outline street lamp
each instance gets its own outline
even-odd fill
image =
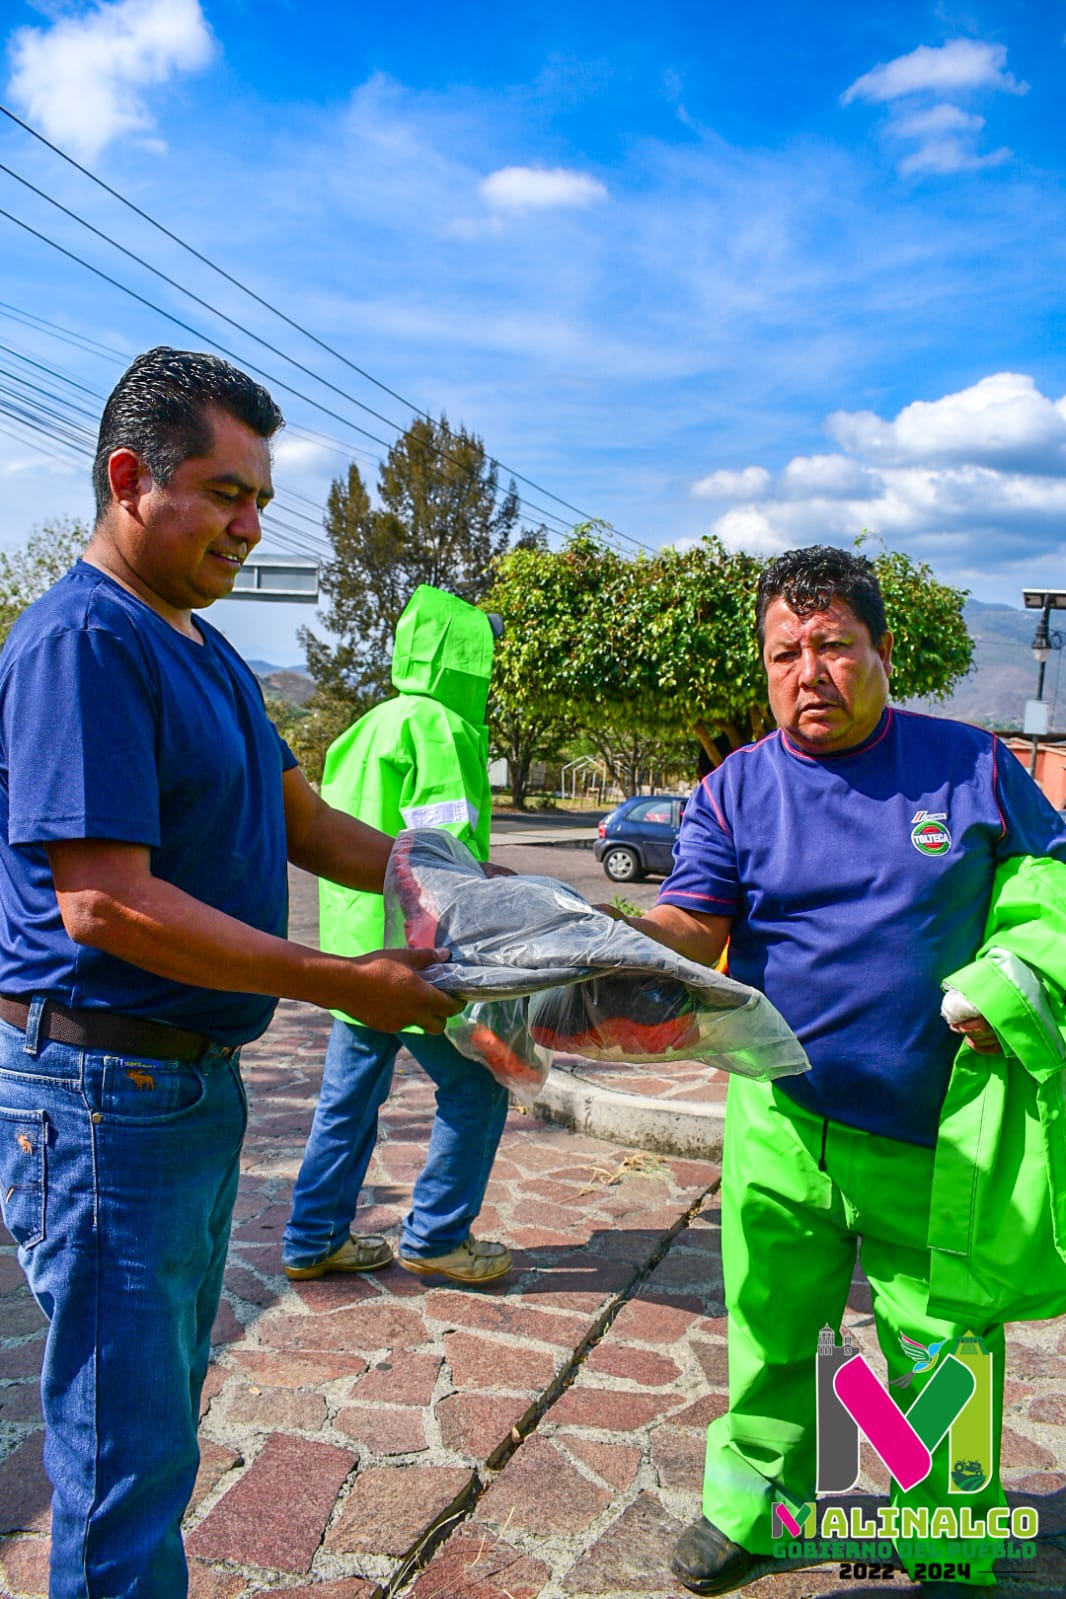
[[[1053,650],[1062,650],[1064,640],[1061,631],[1049,629],[1049,614],[1052,609],[1066,609],[1066,592],[1024,589],[1023,594],[1025,608],[1038,609],[1040,613],[1030,651],[1038,664],[1038,680],[1036,701],[1027,701],[1023,731],[1032,735],[1030,775],[1035,777],[1039,738],[1049,731],[1050,708],[1043,695],[1046,666]]]

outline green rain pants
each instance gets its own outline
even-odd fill
[[[991,1480],[977,1493],[948,1497],[949,1438],[935,1448],[930,1476],[904,1495],[893,1482],[893,1504],[969,1506],[975,1519],[1005,1503],[999,1477],[1004,1342],[1002,1325],[969,1328],[926,1313],[929,1263],[927,1237],[933,1151],[818,1119],[795,1105],[772,1085],[733,1077],[729,1086],[722,1182],[722,1248],[728,1321],[729,1411],[709,1427],[702,1510],[709,1520],[752,1553],[772,1552],[771,1505],[785,1495],[796,1504],[814,1503],[816,1476],[816,1354],[821,1327],[840,1328],[858,1249],[872,1292],[878,1339],[892,1379],[913,1369],[899,1339],[902,1333],[926,1346],[973,1330],[982,1336],[993,1357],[993,1465]],[[991,1555],[978,1560],[939,1538],[914,1559],[970,1562],[970,1583],[992,1585]],[[891,1389],[903,1409],[919,1393],[926,1379],[918,1375],[907,1390]]]

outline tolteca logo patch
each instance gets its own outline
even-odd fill
[[[951,848],[951,834],[946,826],[947,813],[932,813],[919,809],[911,821],[911,842],[921,854],[936,856],[943,855]]]

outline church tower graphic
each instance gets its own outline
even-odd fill
[[[858,1429],[836,1394],[833,1383],[837,1370],[859,1353],[848,1328],[843,1331],[841,1344],[837,1345],[835,1332],[827,1323],[820,1331],[816,1361],[817,1433],[817,1493],[846,1493],[856,1484],[860,1469],[860,1438]]]

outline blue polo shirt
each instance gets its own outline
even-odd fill
[[[202,645],[176,631],[149,607],[91,565],[80,563],[17,620],[0,657],[0,994],[45,994],[72,1008],[106,1008],[199,1031],[226,1045],[247,1042],[266,1029],[276,1002],[268,997],[197,988],[167,980],[92,947],[74,944],[63,929],[45,848],[52,840],[107,839],[148,846],[152,872],[202,902],[267,933],[285,936],[287,919],[287,852],[281,778],[296,761],[268,720],[256,678],[218,631],[197,616]]]
[[[729,948],[729,975],[766,993],[799,1036],[813,1065],[809,1074],[781,1080],[777,1088],[811,1111],[857,1128],[931,1147],[957,1041],[939,1016],[941,980],[971,959],[982,941],[995,865],[1017,854],[1066,856],[1066,828],[1011,752],[994,736],[968,725],[889,709],[864,744],[837,754],[813,756],[801,751],[780,731],[734,753],[699,785],[685,812],[671,873],[659,902],[734,918]]]

